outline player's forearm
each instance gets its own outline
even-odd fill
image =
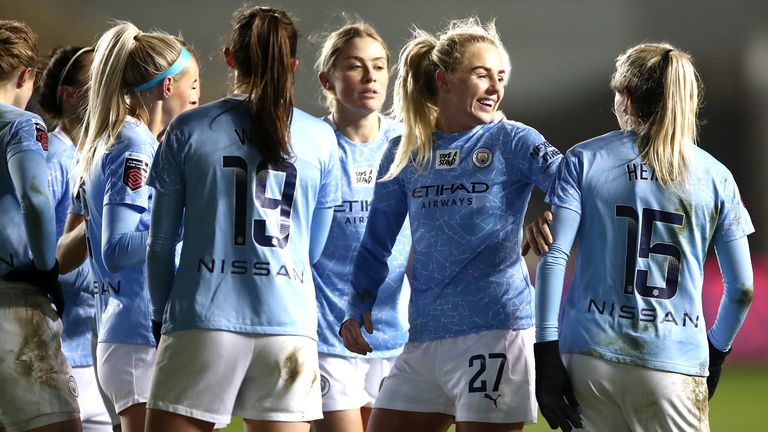
[[[31,152],[23,152],[11,157],[8,163],[9,170],[20,203],[22,215],[24,222],[24,228],[35,265],[38,269],[47,270],[53,267],[55,259],[56,239],[54,210],[48,192],[48,171],[46,162],[42,155]]]
[[[553,220],[550,225],[554,241],[549,247],[549,251],[542,254],[537,268],[535,297],[536,337],[536,342],[544,342],[558,339],[558,317],[563,288],[565,272],[571,248],[577,233],[580,221],[580,215],[571,210],[556,206],[552,208]]]
[[[723,295],[715,322],[709,332],[709,337],[713,345],[721,351],[727,351],[731,346],[745,319],[753,298],[754,290],[753,272],[752,268],[748,242],[746,237],[729,242],[714,244],[723,278],[724,286]]]
[[[102,236],[103,242],[101,251],[105,266],[111,273],[117,273],[129,267],[144,263],[146,259],[148,231],[135,231],[141,217],[141,213],[130,207],[122,205],[106,205],[104,209]]]
[[[56,251],[56,256],[59,261],[61,274],[66,274],[71,272],[81,266],[88,257],[87,242],[85,232],[85,223],[81,216],[70,214],[65,225],[65,234],[58,240]],[[69,231],[66,229],[73,219],[80,219],[80,223]]]
[[[150,298],[152,305],[152,320],[162,322],[163,315],[167,301],[169,297],[176,270],[175,257],[175,249],[178,242],[178,235],[183,213],[183,206],[179,200],[161,192],[156,192],[153,204],[146,258],[148,283]]]

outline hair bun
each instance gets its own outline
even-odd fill
[[[133,40],[136,42],[138,42],[140,38],[143,34],[141,31],[139,31],[134,35]]]

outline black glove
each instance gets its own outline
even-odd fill
[[[534,343],[536,378],[536,395],[541,413],[545,418],[552,429],[560,428],[565,432],[569,432],[574,428],[583,428],[579,407],[573,392],[568,374],[561,359],[559,349],[559,342],[556,340],[544,342]]]
[[[11,282],[24,282],[41,288],[48,296],[52,303],[55,307],[57,315],[62,318],[64,310],[64,299],[61,285],[58,279],[59,275],[59,264],[56,259],[54,266],[50,270],[44,271],[38,269],[31,263],[16,267],[2,277],[3,280]]]
[[[152,333],[154,337],[156,344],[156,349],[159,344],[161,336],[162,322],[158,322],[158,321],[153,320],[151,321],[152,329]]]
[[[711,400],[714,394],[719,381],[725,359],[732,350],[732,348],[725,352],[721,351],[714,347],[708,337],[709,355],[709,374],[707,378],[708,398]]]

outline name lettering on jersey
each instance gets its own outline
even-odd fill
[[[459,150],[457,149],[449,149],[447,150],[439,150],[436,152],[435,169],[449,169],[458,167],[460,159]]]
[[[240,129],[234,129],[234,133],[235,133],[241,145],[245,145],[247,143],[251,143],[253,142],[247,130],[242,128]]]
[[[490,149],[482,147],[474,150],[472,157],[472,161],[474,165],[480,168],[484,168],[490,165],[493,158],[493,154]]]
[[[357,187],[373,187],[376,179],[377,169],[370,167],[352,167],[350,173],[352,182],[352,186]]]
[[[657,182],[657,179],[654,172],[652,167],[647,164],[643,163],[639,163],[631,162],[626,165],[627,174],[629,183],[630,182],[642,180],[651,181]]]
[[[93,288],[92,292],[98,292],[102,295],[105,295],[111,293],[118,295],[120,294],[122,281],[121,280],[117,281],[117,284],[113,284],[110,282],[100,282],[95,280],[91,283]]]
[[[4,264],[6,266],[11,268],[15,267],[15,261],[12,253],[9,253],[7,261],[4,257],[0,257],[0,263]]]
[[[35,129],[35,140],[41,145],[42,149],[46,152],[48,151],[48,143],[49,145],[47,130],[44,124],[33,120],[33,122]]]
[[[124,185],[128,187],[131,191],[135,191],[145,186],[149,171],[150,163],[151,162],[149,157],[143,154],[134,152],[126,152],[124,159],[123,178],[122,180]]]
[[[370,200],[344,200],[338,205],[334,206],[334,213],[365,213],[369,212],[370,206]],[[347,225],[354,224],[365,224],[368,217],[361,215],[337,215],[340,217],[344,217],[345,219],[344,223]]]
[[[536,159],[541,158],[544,162],[548,164],[552,160],[560,156],[561,152],[556,148],[546,141],[536,145],[529,155],[532,159]]]
[[[304,271],[289,267],[283,264],[273,268],[270,262],[256,261],[216,259],[214,258],[208,259],[198,258],[197,272],[200,273],[206,272],[210,274],[223,274],[241,276],[263,276],[284,277],[304,284]]]
[[[673,311],[668,310],[666,311],[656,307],[647,307],[639,308],[635,305],[627,304],[620,304],[592,299],[589,299],[587,307],[587,313],[593,313],[600,316],[614,317],[623,320],[638,322],[655,323],[665,325],[670,325],[686,327],[698,328],[700,316],[696,314],[685,312],[676,315]]]

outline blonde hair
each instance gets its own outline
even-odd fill
[[[415,28],[412,38],[401,50],[398,62],[392,113],[395,119],[403,123],[403,134],[393,162],[382,181],[392,179],[411,161],[418,168],[429,165],[432,155],[432,134],[438,113],[437,106],[437,84],[435,80],[435,73],[441,69],[449,73],[454,72],[462,62],[462,55],[467,47],[477,44],[491,44],[499,50],[505,68],[508,72],[510,68],[509,57],[498,35],[493,20],[483,25],[476,16],[465,19],[451,21],[446,30],[436,36]]]
[[[690,162],[690,150],[696,145],[698,128],[697,115],[700,104],[702,89],[699,77],[692,63],[691,56],[667,43],[644,43],[631,48],[617,58],[615,72],[612,77],[610,86],[616,93],[626,93],[630,99],[630,109],[627,115],[626,129],[639,133],[638,145],[642,159],[652,167],[660,184],[669,186],[684,179]]]
[[[82,131],[86,135],[82,158],[78,167],[78,173],[86,177],[90,171],[99,143],[104,141],[104,149],[108,150],[112,145],[127,116],[141,114],[135,105],[129,104],[128,97],[143,105],[142,95],[146,90],[138,92],[134,89],[170,68],[181,55],[182,45],[175,37],[163,32],[143,33],[131,23],[119,21],[100,37],[96,45],[90,74],[88,102]]]
[[[354,21],[347,21],[343,26],[332,32],[326,35],[317,59],[315,63],[315,67],[318,73],[324,72],[330,75],[334,71],[336,62],[341,52],[348,43],[357,38],[369,38],[374,40],[381,44],[386,54],[387,67],[390,63],[390,53],[385,42],[372,26],[365,22],[359,19]],[[336,110],[337,96],[333,90],[322,89],[325,104],[331,112]]]

